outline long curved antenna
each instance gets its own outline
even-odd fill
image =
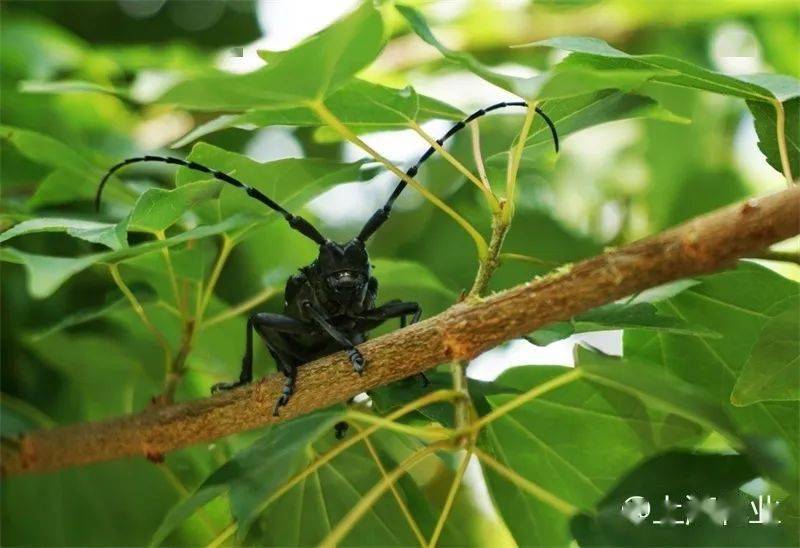
[[[366,242],[382,225],[388,218],[394,203],[406,186],[406,181],[400,180],[384,206],[376,211],[365,224],[358,236],[361,241]],[[517,106],[522,107],[529,107],[526,102],[521,101],[517,102],[502,102],[477,110],[465,119],[454,124],[441,138],[436,141],[440,146],[448,139],[474,120],[492,111],[507,107]],[[539,107],[535,107],[535,112],[542,117],[550,129],[556,154],[559,150],[559,138],[554,123]],[[416,174],[421,165],[434,153],[435,149],[431,145],[412,167],[407,170],[407,175],[413,178]]]
[[[178,165],[197,171],[209,174],[215,178],[245,191],[247,195],[259,201],[281,214],[291,227],[321,246],[327,241],[311,223],[302,217],[292,214],[257,189],[247,185],[225,173],[207,167],[192,161],[186,161],[178,158],[147,155],[142,157],[129,158],[111,167],[103,177],[98,188],[95,198],[95,208],[99,210],[103,190],[111,175],[121,168],[134,163],[143,162],[159,162]]]

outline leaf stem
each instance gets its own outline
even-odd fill
[[[163,350],[165,358],[165,371],[169,371],[171,359],[171,350],[169,344],[162,334],[151,322],[144,310],[140,302],[121,277],[117,263],[112,263],[107,266],[112,278],[120,290],[128,300],[134,311],[148,330],[152,333]]]
[[[161,253],[164,259],[168,274],[176,305],[182,316],[185,316],[185,303],[181,297],[173,264],[168,246],[161,247]],[[161,241],[167,240],[163,230],[156,232],[155,233],[156,238]]]
[[[788,185],[790,186],[794,183],[788,153],[785,131],[785,110],[783,105],[780,100],[776,99],[773,102],[776,112],[776,117],[777,139],[781,162],[782,171]]]
[[[409,126],[419,135],[435,150],[457,170],[463,174],[468,180],[475,184],[484,196],[492,212],[499,212],[499,203],[487,184],[482,180],[477,177],[458,160],[454,157],[419,125],[412,121]]]
[[[437,441],[449,438],[453,433],[449,430],[438,426],[428,427],[417,427],[396,422],[380,416],[353,410],[348,410],[345,415],[345,421],[356,421],[377,426],[400,433],[426,440]]]
[[[525,145],[535,114],[536,103],[531,103],[526,113],[522,128],[517,138],[517,141],[510,155],[510,160],[507,172],[506,189],[506,203],[502,213],[504,222],[508,223],[513,218],[515,207],[515,203],[516,184],[520,162]]]
[[[309,466],[291,478],[271,496],[257,507],[255,514],[261,514],[276,500],[304,479],[348,448],[365,439],[383,426],[379,424],[374,424],[343,440],[337,445],[322,455]],[[393,421],[417,409],[436,402],[451,400],[459,395],[451,390],[437,390],[407,404],[386,416],[384,420]],[[220,536],[227,534],[226,538],[233,534],[226,529]],[[235,523],[230,526],[235,530]]]
[[[441,447],[441,444],[432,444],[413,453],[403,461],[380,481],[372,487],[344,517],[319,545],[324,548],[332,548],[338,545],[356,524],[394,483],[420,461]]]
[[[481,429],[491,422],[505,415],[513,410],[538,397],[557,388],[567,384],[580,378],[582,374],[580,370],[575,368],[536,386],[522,394],[515,397],[504,404],[494,409],[489,413],[481,417],[470,425],[470,431],[476,431]]]
[[[417,190],[428,200],[456,221],[473,239],[477,250],[478,258],[482,260],[487,254],[487,245],[485,240],[473,226],[454,210],[417,181],[404,172],[362,140],[332,113],[322,102],[314,101],[308,105],[323,121],[329,125],[343,137],[366,152],[405,182]]]
[[[411,512],[394,484],[391,484],[390,488],[395,499],[405,518],[421,547],[426,545],[425,539]],[[369,440],[369,437],[365,437],[363,441],[382,476],[386,481],[387,477],[387,473],[373,445]],[[361,430],[357,425],[356,427],[360,432]]]
[[[222,270],[226,262],[233,247],[233,242],[226,234],[222,234],[222,244],[216,261],[213,268],[205,289],[202,296],[197,313],[196,323],[201,324],[203,316],[212,296]]]
[[[237,528],[237,523],[233,522],[220,532],[220,534],[208,544],[206,548],[216,548],[219,546],[234,534]]]
[[[532,256],[516,253],[507,253],[503,252],[498,256],[501,262],[505,259],[515,260],[528,262],[545,266],[554,267],[559,265],[559,263],[553,261],[549,261]]]
[[[450,488],[443,508],[429,542],[427,547],[431,548],[435,547],[438,541],[456,498],[458,491],[463,479],[466,469],[474,450],[474,443],[464,453]]]
[[[473,158],[477,168],[481,182],[487,190],[491,193],[491,187],[486,172],[481,150],[479,124],[476,119],[469,124],[470,129],[471,139]]]
[[[558,511],[566,515],[573,515],[579,510],[574,506],[520,475],[491,456],[477,447],[475,447],[474,452],[481,462],[487,465],[516,486],[529,493],[542,502],[552,507]]]
[[[263,289],[249,298],[202,322],[201,329],[205,329],[211,326],[237,316],[268,300],[272,297],[280,292],[280,288],[274,286],[270,286]]]

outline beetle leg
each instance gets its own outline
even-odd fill
[[[421,319],[422,310],[419,304],[415,302],[406,302],[394,300],[371,310],[365,311],[357,321],[357,328],[365,332],[375,328],[390,319],[400,317],[401,328],[406,327],[406,319],[408,315],[412,315],[410,324],[416,323]],[[427,387],[430,382],[424,373],[420,373],[423,387]]]
[[[255,329],[265,342],[278,367],[287,377],[286,385],[272,413],[277,414],[278,407],[285,405],[294,391],[294,386],[296,375],[296,364],[294,359],[284,353],[277,343],[284,334],[302,334],[307,333],[311,330],[312,326],[285,315],[269,313],[257,313],[250,316],[247,323],[245,353],[242,360],[242,367],[238,382],[218,383],[211,387],[212,394],[224,390],[229,390],[251,382],[253,375],[252,367],[253,353],[253,333]]]
[[[400,319],[401,328],[406,326],[406,319],[408,315],[412,316],[410,324],[418,322],[421,317],[422,310],[419,304],[414,302],[391,301],[381,306],[364,312],[357,321],[357,328],[362,331],[368,331],[377,327],[389,319],[398,318]]]
[[[305,302],[303,305],[305,309],[319,326],[340,345],[345,349],[355,372],[361,375],[366,364],[362,354],[348,337],[329,322],[327,318],[309,302]]]
[[[277,400],[273,408],[273,416],[278,416],[280,407],[284,406],[288,403],[290,396],[294,393],[294,389],[297,369],[293,365],[284,371],[287,377],[281,394]]]

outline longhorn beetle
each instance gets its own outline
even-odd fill
[[[373,275],[365,245],[367,241],[388,219],[393,205],[407,184],[401,179],[384,205],[371,216],[356,237],[345,243],[336,243],[326,238],[307,220],[290,212],[261,192],[227,174],[190,161],[174,158],[147,155],[124,160],[110,168],[101,181],[95,198],[95,207],[99,210],[103,188],[112,174],[125,166],[140,162],[159,162],[174,164],[205,173],[236,187],[280,214],[292,228],[319,245],[318,258],[288,279],[285,289],[284,313],[255,313],[249,317],[246,329],[246,345],[239,379],[235,382],[214,384],[212,393],[237,387],[252,382],[253,330],[263,339],[280,372],[286,376],[285,385],[273,408],[273,415],[277,416],[280,407],[286,405],[294,390],[298,366],[340,350],[345,351],[356,373],[361,374],[365,367],[365,360],[356,346],[366,340],[367,333],[391,318],[399,318],[401,329],[410,315],[412,324],[421,318],[421,309],[418,303],[394,300],[376,307],[378,281]],[[477,111],[451,127],[437,142],[440,146],[472,121],[494,110],[512,106],[527,107],[526,102],[501,102]],[[545,120],[551,132],[556,152],[560,149],[555,124],[536,106],[535,111]],[[431,146],[406,173],[413,178],[420,167],[435,151]]]

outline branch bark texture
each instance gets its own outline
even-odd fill
[[[678,279],[713,272],[732,266],[738,258],[752,255],[772,244],[800,233],[800,187],[795,186],[779,193],[747,201],[715,211],[657,235],[583,261],[545,277],[477,300],[469,300],[455,305],[439,315],[368,342],[360,347],[368,363],[363,376],[356,375],[343,352],[300,367],[295,395],[277,418],[270,411],[284,381],[277,373],[240,389],[196,401],[149,409],[133,415],[98,422],[71,425],[28,433],[15,440],[4,440],[2,450],[2,475],[43,472],[126,457],[155,457],[177,449],[289,419],[343,401],[359,393],[416,374],[444,362],[467,360],[505,341],[521,336],[546,324],[567,319],[579,313],[645,289]]]

